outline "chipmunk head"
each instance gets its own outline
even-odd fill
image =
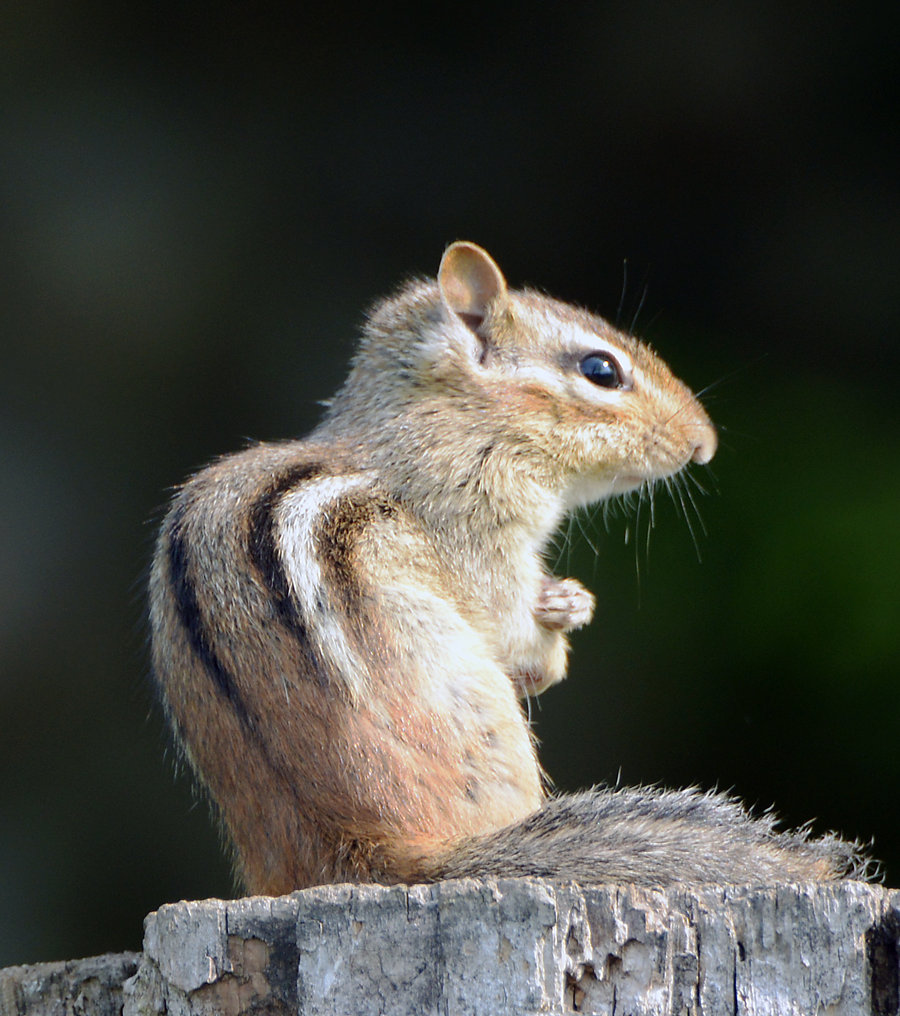
[[[675,473],[690,462],[707,463],[716,451],[716,433],[706,413],[689,390],[648,347],[593,314],[529,290],[510,290],[500,269],[487,252],[472,242],[455,242],[445,250],[436,281],[414,282],[377,306],[369,321],[348,380],[331,404],[330,424],[365,430],[367,444],[381,443],[393,467],[433,472],[451,486],[462,486],[473,473],[472,457],[485,464],[478,485],[485,490],[534,484],[553,493],[563,507],[575,507]]]
[[[477,341],[470,352],[473,373],[481,372],[481,387],[494,393],[497,413],[521,422],[530,439],[554,457],[562,469],[566,500],[569,506],[596,500],[675,473],[690,462],[707,463],[716,451],[717,437],[710,420],[692,393],[646,345],[619,331],[598,316],[531,291],[510,291],[497,264],[479,245],[459,241],[446,249],[438,275],[441,300],[448,314]]]

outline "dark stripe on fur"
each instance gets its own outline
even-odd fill
[[[216,686],[228,700],[244,727],[252,727],[251,717],[231,675],[218,657],[204,625],[194,585],[189,576],[189,553],[183,532],[185,507],[182,502],[173,510],[168,551],[171,584],[179,618],[187,633],[191,647],[212,678]]]
[[[354,552],[361,533],[376,518],[393,516],[397,511],[396,503],[386,498],[367,492],[345,494],[322,519],[314,535],[315,543],[320,562],[329,577],[328,586],[340,596],[340,604],[352,616],[358,615],[360,602],[364,593],[360,585],[354,562]]]
[[[306,623],[291,592],[279,550],[275,521],[275,514],[283,498],[303,482],[322,474],[323,468],[319,463],[307,463],[292,467],[277,475],[265,491],[255,499],[248,512],[247,548],[250,558],[256,567],[271,596],[281,623],[292,632],[309,663],[308,673],[318,673],[320,682],[326,682],[324,668],[314,658],[310,645]]]
[[[325,585],[331,592],[333,606],[343,613],[345,633],[363,658],[372,661],[374,666],[387,672],[402,663],[392,656],[389,647],[392,641],[389,633],[384,631],[377,611],[372,611],[368,600],[375,592],[362,583],[356,559],[357,550],[367,528],[378,519],[394,516],[398,510],[397,504],[389,498],[368,492],[357,492],[344,495],[331,505],[327,513],[322,513],[313,535],[317,556],[323,572]]]

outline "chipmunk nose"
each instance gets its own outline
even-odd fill
[[[709,462],[716,452],[718,441],[716,430],[711,424],[705,423],[698,428],[693,452],[691,457],[692,461],[702,465]]]

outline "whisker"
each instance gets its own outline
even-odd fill
[[[633,334],[635,329],[638,318],[643,308],[649,289],[649,284],[645,283],[638,306],[634,314],[628,331]]]
[[[699,541],[694,526],[688,513],[684,497],[684,490],[680,485],[676,485],[676,495],[681,505],[684,516],[697,556],[698,562],[702,562],[702,558]],[[702,521],[698,515],[698,520],[702,527]],[[694,503],[694,508],[696,512],[696,506]]]
[[[683,476],[685,483],[692,483],[696,489],[698,493],[704,496],[708,496],[710,492],[700,481],[694,473],[689,469],[684,471]],[[712,478],[712,474],[708,469],[706,474]]]
[[[556,556],[553,565],[553,571],[555,572],[559,570],[565,555],[566,559],[566,571],[568,571],[571,557],[572,527],[572,519],[571,514],[566,518],[565,530],[558,530],[551,539],[556,550]]]
[[[695,396],[698,400],[727,381],[755,366],[761,361],[768,358],[771,354],[768,352],[763,352],[711,382],[696,392]]]
[[[708,531],[693,492],[687,482],[688,474],[685,474],[685,478],[683,484],[683,490],[693,508],[696,519],[702,533],[706,537],[708,537]],[[698,485],[698,489],[702,492],[702,488]]]
[[[641,598],[641,582],[642,578],[639,549],[640,543],[640,532],[641,510],[643,498],[638,495],[634,519],[635,536],[634,545],[634,558],[636,579],[638,607],[640,606]]]
[[[695,396],[689,394],[684,399],[680,405],[671,413],[669,417],[665,419],[664,424],[666,425],[674,419],[684,410],[694,405],[699,395],[695,397]]]
[[[600,508],[600,512],[603,522],[604,527],[608,533],[609,530],[610,518],[614,515],[614,510],[612,506],[612,501],[608,500],[601,503]]]
[[[583,537],[592,551],[594,552],[595,556],[599,556],[599,550],[588,534],[583,524],[579,513],[575,513],[572,517],[574,518]]]
[[[680,515],[678,498],[676,496],[674,488],[677,482],[676,478],[671,476],[663,477],[663,483],[675,509],[676,515]]]
[[[596,578],[600,557],[600,542],[598,538],[602,535],[599,528],[601,520],[604,530],[608,532],[608,517],[605,504],[585,505],[579,511],[579,527],[593,553],[592,562],[592,575]]]
[[[645,545],[645,557],[649,569],[649,562],[651,535],[656,523],[654,491],[655,484],[651,481],[645,481],[642,484],[642,494],[645,488],[646,488],[650,508]]]
[[[626,257],[623,261],[623,273],[621,293],[616,315],[616,328],[620,327],[621,323],[621,319],[623,311],[627,288],[628,272],[628,261]]]

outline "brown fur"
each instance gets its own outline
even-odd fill
[[[692,460],[705,463],[715,450],[715,433],[702,407],[651,351],[597,317],[531,292],[511,293],[494,262],[475,245],[456,244],[446,253],[437,282],[414,282],[373,311],[348,378],[317,430],[306,440],[255,447],[212,464],[182,487],[161,530],[150,583],[154,672],[174,731],[234,844],[241,880],[250,892],[278,893],[318,882],[348,880],[410,881],[462,874],[537,874],[661,883],[683,880],[735,881],[837,876],[856,863],[852,845],[773,832],[770,820],[754,820],[728,799],[693,792],[603,791],[549,800],[518,695],[541,692],[566,676],[567,631],[588,621],[594,601],[578,582],[549,577],[540,556],[560,521],[574,507],[672,474]],[[590,384],[578,365],[594,349],[618,362],[620,383],[609,390]]]

